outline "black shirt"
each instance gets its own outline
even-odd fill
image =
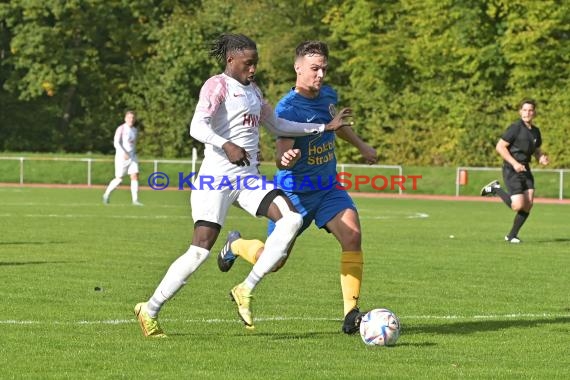
[[[508,149],[514,159],[524,165],[528,165],[537,148],[541,146],[542,142],[540,130],[535,126],[531,124],[531,129],[527,128],[522,119],[519,120],[510,125],[504,133],[501,138],[509,143]]]

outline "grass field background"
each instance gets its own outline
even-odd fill
[[[342,306],[339,282],[339,247],[333,237],[312,227],[301,236],[287,265],[278,273],[267,276],[257,289],[253,303],[256,331],[245,331],[228,296],[228,290],[246,276],[251,267],[240,260],[229,273],[218,272],[214,257],[229,229],[239,229],[245,236],[265,239],[265,223],[233,208],[211,256],[176,297],[164,307],[160,319],[169,338],[161,340],[144,339],[132,312],[134,305],[150,296],[171,262],[188,248],[192,227],[187,191],[142,191],[140,197],[145,207],[131,207],[129,190],[116,190],[108,207],[101,204],[101,189],[46,189],[24,188],[0,188],[0,329],[0,378],[32,379],[115,379],[119,378],[168,379],[180,378],[217,379],[496,378],[561,379],[570,377],[570,258],[569,205],[537,204],[520,234],[525,243],[511,246],[502,240],[515,215],[498,202],[449,202],[430,200],[355,198],[363,223],[365,266],[361,308],[390,307],[400,318],[404,331],[394,348],[366,347],[358,337],[340,333]]]

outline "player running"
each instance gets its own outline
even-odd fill
[[[138,130],[135,126],[136,117],[134,111],[127,111],[124,119],[124,123],[116,129],[114,137],[114,146],[116,151],[115,156],[115,178],[111,180],[104,193],[103,198],[103,203],[108,205],[110,198],[111,192],[117,188],[120,184],[124,175],[128,174],[130,177],[132,204],[136,206],[143,206],[138,200],[139,182],[139,166],[136,151],[136,146],[138,134]]]
[[[531,99],[526,99],[521,102],[519,111],[520,119],[509,126],[497,143],[496,150],[504,160],[502,169],[504,182],[509,190],[509,194],[502,189],[498,180],[494,180],[481,189],[481,196],[498,195],[506,205],[516,213],[511,230],[505,237],[505,241],[516,244],[523,242],[517,235],[530,214],[533,204],[535,186],[534,177],[529,166],[533,155],[541,165],[548,165],[550,159],[541,151],[542,139],[540,131],[532,122],[536,114],[536,102]]]
[[[344,319],[342,330],[348,334],[357,332],[362,314],[358,308],[363,270],[363,258],[361,242],[361,230],[357,209],[347,191],[341,188],[336,179],[335,134],[357,147],[367,163],[372,164],[377,162],[376,150],[363,142],[351,127],[344,127],[334,132],[325,132],[317,135],[292,138],[278,138],[277,143],[278,170],[275,182],[279,184],[293,204],[303,217],[303,223],[299,231],[299,235],[314,221],[317,226],[334,235],[341,246],[340,265],[340,281],[344,304]],[[338,100],[337,93],[329,86],[322,84],[328,68],[328,46],[322,41],[305,41],[296,48],[295,70],[297,77],[295,87],[281,99],[276,107],[277,116],[288,120],[300,122],[319,122],[326,123],[334,118],[334,110]],[[267,254],[267,245],[258,240],[242,240],[238,231],[231,231],[224,246],[218,256],[218,265],[221,271],[225,272],[229,270],[238,256],[255,265]],[[270,238],[276,234],[275,225],[270,221],[268,231]],[[287,256],[279,264],[283,265]]]
[[[208,187],[191,191],[192,217],[194,221],[194,231],[191,245],[185,253],[173,262],[162,280],[148,301],[137,304],[134,310],[145,336],[156,337],[166,336],[158,322],[158,315],[163,305],[185,285],[187,280],[208,257],[223,225],[230,205],[236,203],[254,217],[264,216],[275,223],[275,232],[265,241],[266,253],[254,266],[244,281],[231,289],[230,296],[237,306],[239,316],[247,328],[254,329],[251,307],[252,292],[265,275],[269,272],[284,258],[302,223],[302,219],[284,194],[269,183],[263,182],[258,170],[259,142],[259,125],[263,125],[274,134],[295,136],[319,133],[326,129],[334,130],[351,123],[343,119],[350,114],[350,110],[344,110],[326,125],[289,122],[275,117],[273,109],[264,99],[260,90],[254,81],[258,60],[258,54],[255,42],[243,35],[226,34],[219,37],[214,43],[211,54],[225,63],[225,71],[208,79],[201,88],[199,99],[190,127],[190,135],[205,144],[205,156],[198,176],[204,175],[216,179],[212,183],[213,190]],[[221,184],[228,178],[242,179],[249,176],[248,186],[229,186]]]

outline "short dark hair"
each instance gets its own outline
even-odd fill
[[[531,104],[533,107],[533,109],[536,109],[536,101],[534,99],[528,98],[526,98],[522,100],[519,105],[519,111],[524,105],[525,104]]]
[[[329,51],[328,47],[326,43],[321,41],[316,41],[305,41],[299,44],[296,49],[296,59],[307,55],[321,55],[328,59]]]
[[[216,58],[218,61],[223,62],[227,59],[228,54],[231,52],[247,50],[257,50],[256,43],[251,39],[245,35],[241,34],[224,33],[217,38],[213,42],[211,46],[210,53],[211,56]]]

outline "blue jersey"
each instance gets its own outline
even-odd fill
[[[318,190],[329,189],[337,184],[336,179],[335,133],[326,131],[317,135],[311,135],[295,138],[294,147],[301,150],[301,157],[291,169],[279,170],[276,175],[276,184],[284,190],[298,193]],[[328,124],[334,117],[336,113],[335,106],[338,101],[337,93],[329,86],[324,85],[316,98],[307,98],[292,90],[279,101],[275,110],[277,116],[281,118],[296,122]]]
[[[276,185],[284,190],[286,194],[303,218],[303,224],[298,233],[299,236],[314,221],[318,228],[326,228],[326,224],[342,211],[348,209],[352,209],[356,211],[356,207],[347,192],[336,182],[335,132],[325,132],[318,135],[295,137],[294,148],[301,149],[301,157],[291,169],[278,171],[275,178]],[[278,117],[297,122],[313,122],[327,124],[333,119],[338,98],[336,93],[330,86],[323,86],[318,96],[313,99],[306,98],[292,90],[280,100],[276,107],[276,113]],[[268,228],[268,236],[272,232],[275,226],[275,222],[269,221]]]

